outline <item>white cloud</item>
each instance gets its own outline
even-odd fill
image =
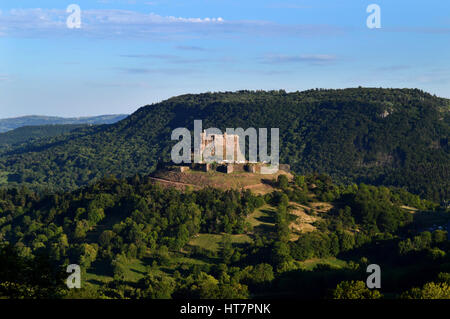
[[[340,28],[324,25],[282,25],[266,21],[250,20],[239,21],[235,20],[229,21],[221,17],[186,17],[164,16],[153,13],[148,14],[129,10],[113,10],[109,9],[95,10],[81,10],[82,29],[67,29],[66,20],[69,15],[65,10],[49,9],[38,9],[13,9],[0,15],[0,32],[3,36],[22,37],[46,37],[71,35],[106,38],[111,37],[148,38],[156,38],[165,39],[182,36],[193,36],[214,37],[220,34],[227,37],[243,34],[247,34],[263,36],[294,36],[335,35],[343,32]]]
[[[289,63],[300,63],[321,64],[326,64],[334,62],[337,60],[336,55],[324,54],[299,55],[271,54],[266,56],[262,59],[262,63],[272,64]]]

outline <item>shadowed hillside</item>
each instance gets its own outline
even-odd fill
[[[42,138],[46,138],[64,134],[72,131],[76,129],[83,128],[89,126],[89,124],[65,124],[63,125],[48,125],[26,126],[20,127],[16,129],[6,132],[0,134],[0,147],[10,146],[30,141],[35,139]]]

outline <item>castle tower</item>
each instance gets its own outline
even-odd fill
[[[213,134],[207,135],[206,130],[201,133],[200,151],[201,157],[201,162],[204,163],[204,150],[212,144],[211,155],[215,156],[218,150],[222,150],[222,154],[221,159],[218,160],[219,163],[234,163],[239,161],[240,157],[237,156],[241,154],[239,144],[239,135],[228,135],[227,133],[221,134]],[[245,162],[245,157],[244,160],[239,162]]]

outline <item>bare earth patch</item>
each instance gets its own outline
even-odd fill
[[[400,207],[402,208],[409,212],[410,213],[414,213],[418,211],[418,209],[416,208],[404,205]]]
[[[281,174],[287,175],[289,179],[292,179],[292,174],[282,171],[280,171],[275,174],[267,174],[267,175],[244,172],[236,172],[229,174],[213,171],[205,172],[190,170],[186,172],[160,171],[155,173],[152,178],[155,182],[160,182],[162,185],[171,186],[178,188],[185,188],[188,186],[195,188],[212,187],[222,189],[250,189],[253,193],[260,194],[264,194],[272,192],[274,189],[267,181],[275,179]]]
[[[323,202],[315,202],[311,203],[311,205],[316,211],[322,213],[322,212],[326,212],[330,211],[333,207],[333,205],[329,203]]]
[[[305,208],[298,204],[290,201],[290,207],[294,207],[290,211],[290,215],[294,215],[297,217],[289,226],[292,232],[291,240],[295,241],[299,238],[299,234],[315,231],[316,227],[311,224],[318,220],[318,217],[308,215],[305,211]]]

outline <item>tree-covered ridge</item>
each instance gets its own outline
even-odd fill
[[[25,126],[6,132],[0,134],[0,151],[5,152],[18,144],[34,142],[38,139],[43,138],[47,138],[65,134],[78,129],[83,128],[88,126],[88,124],[66,124],[62,125],[45,125],[29,126]]]
[[[448,138],[449,134],[449,101],[415,89],[379,89],[357,88],[341,90],[313,90],[289,93],[282,91],[246,91],[181,95],[156,104],[143,107],[124,120],[100,131],[60,142],[50,141],[36,149],[32,147],[3,156],[0,160],[0,169],[8,175],[4,182],[46,187],[52,189],[72,189],[108,174],[127,176],[137,173],[147,174],[154,170],[159,160],[170,160],[170,150],[174,142],[169,140],[172,130],[178,127],[193,128],[193,120],[202,119],[204,128],[217,127],[221,129],[241,127],[269,128],[276,127],[280,128],[281,162],[290,164],[295,172],[303,174],[316,171],[330,174],[339,181],[352,181],[383,185],[402,186],[413,192],[435,200],[449,198],[450,163]]]
[[[416,298],[433,294],[445,294],[448,282],[450,247],[446,230],[426,230],[414,221],[415,215],[401,207],[405,205],[448,219],[448,211],[444,211],[436,204],[400,189],[364,185],[337,185],[326,175],[315,174],[306,176],[296,175],[291,182],[282,174],[272,183],[279,188],[274,192],[258,197],[249,191],[225,191],[209,188],[181,192],[171,188],[161,188],[146,177],[135,176],[127,179],[105,178],[94,184],[72,192],[53,194],[38,194],[25,188],[0,190],[0,296],[41,297],[184,298],[241,298],[283,295],[312,298],[345,298],[361,294],[373,298],[381,295],[365,290],[358,281],[366,277],[365,268],[368,263],[379,263],[383,268],[383,291],[394,297]],[[307,215],[317,218],[315,230],[294,235],[290,225],[295,217],[292,212],[294,202],[304,206]],[[64,267],[72,263],[80,264],[83,272],[83,290],[67,291],[62,282]],[[272,226],[256,227],[250,221],[250,215],[264,207],[273,207]],[[205,234],[223,237],[216,251],[195,246],[191,240]],[[145,265],[139,277],[130,280],[130,266]],[[324,201],[332,203],[333,209],[319,212],[316,203]],[[324,260],[311,269],[304,269],[308,260]],[[99,282],[92,274],[101,274],[111,280]],[[245,235],[251,240],[238,244],[234,240]],[[340,267],[324,262],[340,258]],[[15,265],[16,272],[8,271],[7,265]],[[18,271],[26,275],[17,276]]]

